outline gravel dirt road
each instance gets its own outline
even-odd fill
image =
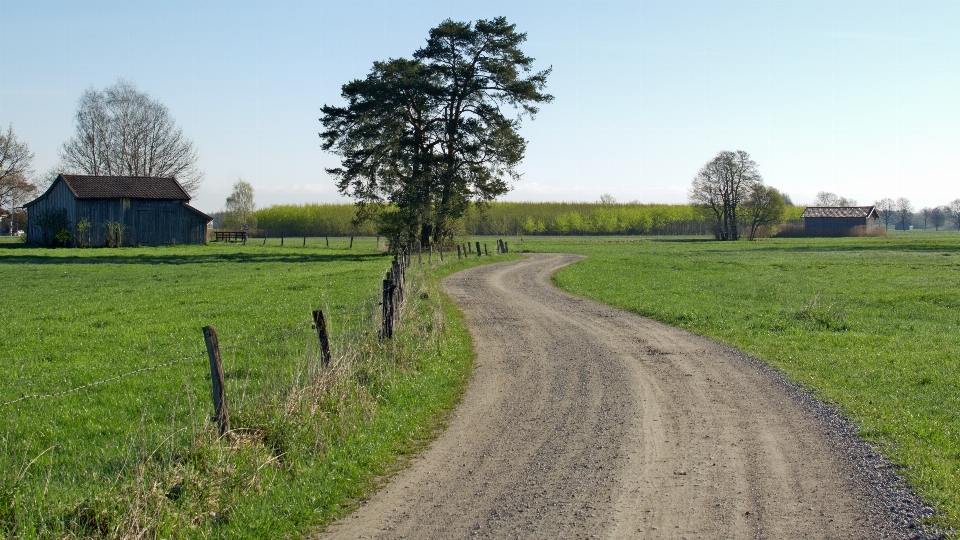
[[[443,287],[466,314],[478,356],[473,377],[463,401],[436,442],[353,514],[332,525],[322,538],[894,538],[910,537],[918,503],[907,493],[889,487],[892,476],[869,477],[885,465],[837,419],[765,366],[717,343],[651,320],[559,291],[549,283],[552,272],[581,258],[573,254],[544,254],[517,261],[477,267],[449,277]]]

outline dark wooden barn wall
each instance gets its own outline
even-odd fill
[[[851,229],[858,226],[867,226],[869,221],[864,218],[813,218],[807,217],[805,220],[805,230],[808,235],[819,236],[846,236],[850,234]]]
[[[207,224],[205,219],[189,209],[179,201],[136,199],[75,199],[67,186],[62,182],[58,182],[44,198],[29,207],[28,242],[45,245],[48,241],[34,216],[39,216],[46,212],[61,209],[66,209],[70,232],[76,237],[76,223],[84,218],[91,222],[90,245],[96,247],[107,246],[107,230],[106,223],[119,221],[124,227],[123,246],[143,245],[206,244]]]
[[[76,215],[75,198],[69,188],[63,181],[57,180],[43,199],[28,206],[28,216],[27,243],[45,244],[48,240],[44,236],[44,232],[38,223],[38,218],[48,212],[64,208],[67,212],[67,220],[72,227],[76,222]],[[55,230],[50,234],[56,234]]]
[[[109,199],[105,200],[77,200],[77,213],[81,219],[88,218],[92,224],[91,246],[106,246],[107,229],[104,224],[110,221],[120,221],[125,228],[124,233],[123,246],[143,245],[150,246],[180,244],[202,244],[206,242],[206,221],[177,201],[146,200],[138,199]]]

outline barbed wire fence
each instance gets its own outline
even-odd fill
[[[205,357],[209,358],[213,353],[208,344],[207,351],[166,359],[107,377],[60,390],[43,393],[24,394],[19,397],[0,402],[0,410],[23,402],[47,400],[95,388],[105,384],[169,367],[185,362]],[[399,305],[402,301],[404,287],[405,273],[401,268],[404,263],[409,264],[404,255],[399,255],[394,261],[388,274],[390,295],[386,296],[376,295],[364,300],[357,311],[366,315],[363,322],[370,325],[374,306],[383,306],[383,317],[389,317],[389,324],[381,323],[380,339],[392,337],[393,328],[400,314]],[[329,366],[331,359],[329,336],[326,331],[326,317],[321,310],[314,310],[311,319],[296,326],[264,338],[251,339],[221,347],[217,343],[216,350],[217,355],[224,351],[234,351],[250,347],[280,342],[309,328],[317,329],[319,344],[323,352],[322,359],[324,366]],[[391,332],[385,333],[381,330],[389,326]],[[340,313],[346,315],[347,311],[345,307]],[[209,328],[215,330],[213,326],[206,326]],[[222,377],[219,383],[223,384]],[[60,370],[64,372],[71,370]]]
[[[367,315],[365,323],[373,323],[372,307],[380,306],[380,328],[378,333],[379,339],[391,339],[400,316],[405,296],[406,274],[411,262],[415,246],[408,245],[399,250],[383,280],[381,294],[366,299],[361,305],[359,311]],[[61,390],[45,393],[26,394],[14,399],[0,402],[0,409],[26,401],[51,399],[86,390],[119,380],[168,367],[205,356],[209,358],[214,354],[208,342],[206,353],[200,352],[194,354],[167,359],[108,377]],[[217,353],[281,341],[310,327],[317,330],[323,365],[328,366],[331,360],[329,337],[326,328],[326,318],[322,310],[314,310],[311,320],[266,338],[252,339],[222,347],[217,344]],[[456,245],[458,260],[472,256],[490,255],[486,245],[477,241],[475,245],[468,242]],[[495,250],[496,254],[508,252],[508,244],[498,238]],[[417,245],[416,249],[419,265],[424,263],[424,250]],[[430,246],[426,252],[428,265],[433,263],[434,247]],[[443,251],[437,250],[437,256],[443,261]],[[215,327],[207,326],[212,329],[215,335]],[[346,308],[341,313],[346,315]]]
[[[16,396],[0,396],[0,414],[7,422],[0,430],[0,449],[6,456],[0,464],[9,469],[16,487],[32,466],[35,475],[42,456],[48,483],[63,471],[85,467],[93,460],[102,460],[104,454],[97,448],[106,441],[120,447],[111,459],[122,464],[114,470],[129,470],[164,447],[169,456],[179,455],[196,437],[208,431],[205,427],[211,419],[220,435],[239,436],[257,422],[257,409],[266,402],[291,399],[292,395],[319,381],[329,385],[337,377],[350,376],[350,362],[367,353],[357,350],[356,344],[392,340],[405,311],[407,272],[413,261],[430,264],[441,254],[406,246],[395,255],[377,293],[351,306],[325,307],[305,314],[303,321],[289,328],[262,330],[259,336],[221,346],[211,325],[204,333],[204,347],[198,334],[194,346],[184,346],[193,340],[181,338],[175,354],[152,354],[140,365],[100,378],[46,391],[35,391]],[[81,429],[63,430],[64,423],[89,421],[93,417],[115,434],[100,434],[77,443],[70,439],[72,433],[86,433]],[[77,369],[66,368],[45,373],[44,380],[61,379],[60,372],[76,381]],[[116,392],[94,392],[98,389],[124,381],[129,387]],[[239,435],[233,435],[230,429],[230,412],[239,416]],[[84,482],[83,477],[64,472],[60,482]],[[53,407],[45,403],[87,393]],[[458,260],[468,255],[466,246],[457,246]],[[482,254],[479,242],[468,254],[478,257]],[[328,318],[331,314],[338,324],[330,328]],[[506,246],[498,241],[497,252],[506,251]],[[130,423],[128,427],[114,425],[117,420]],[[104,365],[121,365],[120,358]],[[119,403],[126,411],[112,411]],[[140,423],[133,418],[139,408]],[[0,492],[3,488],[4,478],[0,478]],[[171,372],[169,368],[187,366]],[[214,415],[209,415],[212,400]]]

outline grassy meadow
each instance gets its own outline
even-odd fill
[[[480,262],[477,258],[429,270],[412,268],[404,320],[393,341],[377,341],[379,287],[391,258],[375,249],[373,238],[357,238],[352,251],[346,238],[308,238],[306,248],[301,241],[196,246],[83,250],[27,248],[18,243],[0,243],[0,271],[5,275],[3,301],[7,313],[0,334],[0,351],[5,369],[0,372],[0,538],[124,537],[254,538],[299,536],[342,513],[404,454],[433,432],[445,411],[458,401],[472,361],[471,342],[458,313],[435,288],[439,276]],[[223,355],[227,401],[233,433],[220,439],[211,423],[210,378],[201,327],[216,326]],[[332,367],[322,370],[309,312],[319,307],[326,313],[335,357]],[[62,395],[49,395],[129,373],[133,374]]]
[[[960,234],[953,232],[910,232],[875,238],[773,239],[724,243],[699,239],[583,238],[530,238],[510,242],[520,250],[535,252],[578,252],[589,258],[558,272],[553,279],[560,288],[716,339],[765,360],[857,422],[862,436],[880,447],[926,500],[936,504],[946,525],[960,530]]]

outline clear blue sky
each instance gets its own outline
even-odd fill
[[[374,61],[410,55],[426,40],[428,30],[447,18],[466,21],[503,15],[529,36],[524,51],[537,60],[537,68],[554,67],[547,89],[557,99],[521,129],[529,143],[521,179],[505,200],[595,201],[606,192],[623,201],[682,203],[696,171],[720,150],[747,150],[758,163],[765,180],[803,204],[823,189],[869,204],[882,197],[909,197],[917,208],[948,203],[960,195],[960,1],[631,1],[303,0],[219,1],[209,0],[0,0],[0,126],[10,125],[36,154],[36,169],[41,173],[56,165],[58,148],[71,135],[78,96],[90,85],[101,88],[123,77],[166,104],[197,148],[206,179],[193,204],[206,211],[219,210],[238,177],[255,185],[258,204],[343,201],[323,169],[338,162],[320,149],[320,106],[340,103],[340,85],[366,75]]]

